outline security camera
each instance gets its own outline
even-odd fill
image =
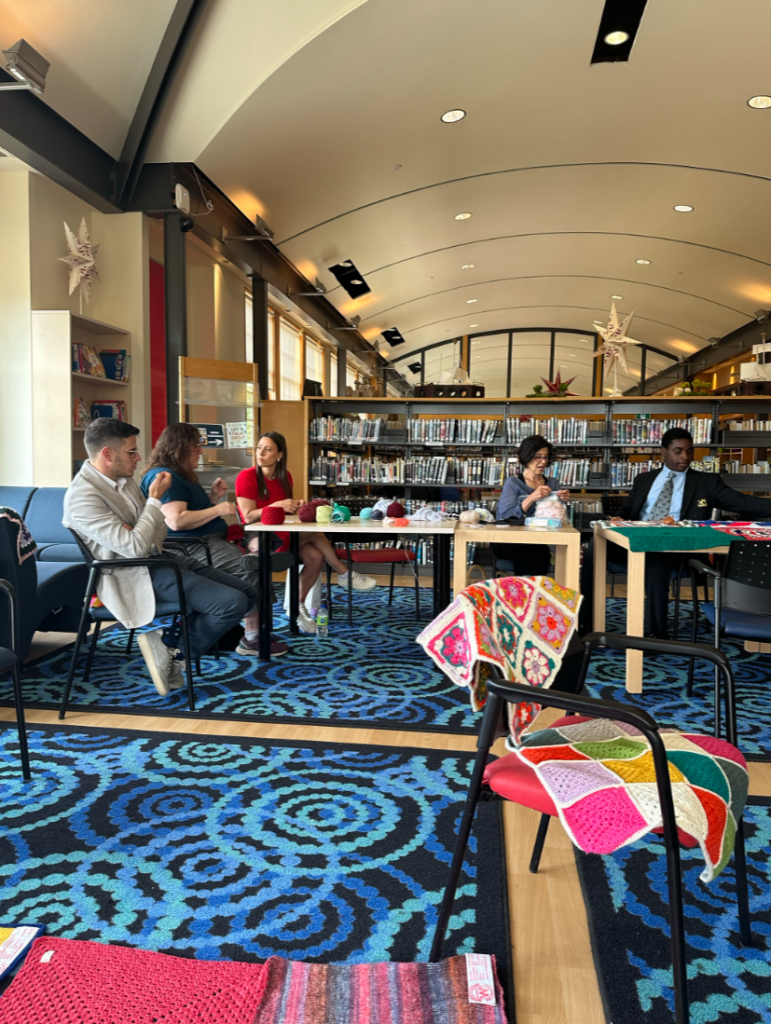
[[[183,233],[187,233],[194,229],[195,223],[192,217],[188,215],[180,217],[180,228]]]

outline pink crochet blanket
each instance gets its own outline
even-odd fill
[[[559,671],[564,653],[574,632],[582,596],[576,591],[562,587],[548,577],[538,576],[533,578],[515,577],[488,580],[469,586],[420,633],[416,640],[440,668],[456,683],[469,689],[472,708],[477,711],[484,705],[487,679],[492,666],[498,668],[505,679],[548,689]],[[532,703],[508,704],[510,731],[516,742],[540,710],[540,704]]]

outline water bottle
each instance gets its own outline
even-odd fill
[[[322,602],[316,616],[316,623],[317,629],[316,634],[318,638],[325,639],[328,634],[328,627],[329,617],[326,603]]]

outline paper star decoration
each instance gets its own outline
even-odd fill
[[[59,259],[69,265],[69,294],[72,295],[76,288],[82,284],[82,292],[88,303],[92,282],[100,279],[95,264],[95,258],[99,249],[99,245],[91,245],[85,218],[82,218],[77,238],[65,221],[64,226],[68,249],[68,255]]]
[[[561,381],[561,371],[558,372],[553,383],[542,377],[540,378],[546,386],[548,395],[554,395],[566,397],[576,397],[576,394],[566,390],[575,378],[575,376],[564,382]]]
[[[626,336],[634,315],[634,310],[620,324],[614,302],[612,304],[607,328],[597,327],[597,332],[603,339],[603,343],[594,354],[595,358],[602,355],[604,360],[604,373],[607,377],[610,368],[614,368],[614,387],[611,394],[621,394],[617,382],[617,365],[620,365],[624,373],[628,376],[629,372],[626,357],[626,345],[642,343]]]

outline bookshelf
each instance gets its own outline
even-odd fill
[[[219,476],[227,482],[232,493],[238,473],[254,464],[254,450],[259,423],[259,411],[258,366],[252,363],[179,357],[180,388],[180,421],[222,428],[222,444],[211,444],[204,447],[198,472],[201,483],[207,488]],[[246,443],[232,444],[236,432],[241,434]]]
[[[42,310],[31,313],[32,345],[33,478],[36,483],[53,486],[68,486],[79,463],[87,457],[83,441],[85,426],[76,426],[74,413],[76,400],[81,399],[90,414],[92,404],[100,402],[114,403],[120,401],[124,403],[126,419],[131,420],[131,372],[128,381],[111,380],[72,370],[74,345],[85,345],[96,350],[121,349],[131,353],[131,334],[121,328],[64,310]]]

